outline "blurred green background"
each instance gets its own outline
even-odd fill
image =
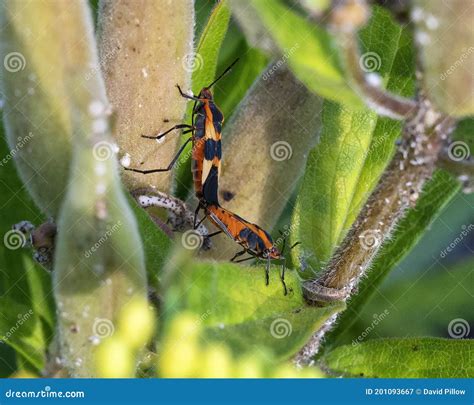
[[[448,325],[453,319],[462,318],[472,326],[469,337],[474,338],[474,229],[461,237],[463,230],[470,230],[469,225],[474,226],[474,196],[460,193],[446,206],[415,247],[396,267],[375,293],[361,313],[352,313],[355,320],[348,333],[344,334],[344,343],[349,343],[370,326],[375,316],[387,310],[389,314],[369,334],[368,339],[380,337],[431,336],[449,338]],[[267,57],[260,51],[250,47],[236,23],[232,21],[221,50],[218,71],[222,71],[234,58],[240,57],[241,61],[235,68],[235,73],[223,78],[215,88],[215,100],[228,118],[237,104],[267,63]],[[1,223],[2,235],[15,223],[25,219],[37,224],[44,220],[33,205],[25,205],[23,201],[30,201],[22,184],[16,176],[11,161],[1,168],[0,183],[0,212],[8,206],[11,213],[14,206],[15,217],[3,217]],[[16,370],[16,359],[13,349],[0,341],[0,377],[6,377]],[[216,1],[198,0],[195,5],[197,18],[196,33],[197,38]],[[280,221],[281,225],[289,222],[294,200],[293,195]],[[21,253],[6,251],[2,246],[2,255],[9,255],[4,261],[20,259]],[[45,284],[49,283],[49,275],[37,268],[39,276]],[[9,153],[2,133],[1,157]],[[447,255],[443,253],[458,238],[463,238]],[[7,285],[3,273],[0,288],[0,297]],[[178,190],[178,196],[186,195],[186,190]],[[92,0],[91,5],[97,11],[97,3]],[[0,316],[4,316],[5,310],[0,309]]]

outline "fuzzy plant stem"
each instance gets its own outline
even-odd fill
[[[344,63],[348,72],[348,80],[354,86],[368,106],[380,114],[396,119],[405,120],[403,136],[394,157],[351,228],[317,279],[303,282],[303,292],[307,300],[314,305],[325,305],[330,302],[347,300],[371,265],[372,261],[379,251],[385,239],[389,238],[396,226],[410,207],[415,207],[424,185],[432,176],[436,167],[445,167],[464,178],[471,167],[471,161],[465,161],[455,165],[445,157],[451,133],[455,126],[456,120],[440,112],[438,108],[433,106],[426,95],[419,95],[417,100],[402,98],[385,91],[374,84],[374,78],[362,71],[360,64],[361,57],[355,33],[367,20],[368,10],[367,5],[364,1],[340,0],[331,12],[330,24],[340,42]],[[331,329],[336,317],[328,322],[316,332],[307,344],[294,359],[297,365],[308,364],[317,352],[321,341],[327,331]]]
[[[351,33],[339,33],[340,39],[340,43],[343,44],[342,51],[344,54],[346,67],[350,75],[349,82],[361,96],[367,106],[375,111],[380,115],[400,120],[408,118],[414,111],[416,107],[415,101],[389,93],[371,82],[371,76],[364,73],[360,67],[361,56],[359,50],[356,36]]]
[[[454,154],[457,146],[461,152],[459,153],[467,154],[468,150],[466,144],[461,143],[459,144],[454,143],[443,149],[439,157],[438,166],[448,171],[454,175],[464,184],[463,191],[466,193],[472,193],[472,183],[474,180],[474,156],[468,156],[462,160],[462,156],[456,157]]]
[[[455,120],[435,111],[429,101],[425,99],[419,101],[418,111],[405,125],[402,140],[393,159],[341,244],[336,249],[326,267],[318,278],[303,283],[303,290],[306,300],[315,305],[325,305],[330,302],[348,299],[360,280],[369,269],[371,264],[384,242],[390,235],[408,208],[415,206],[425,184],[431,177],[437,166],[438,157],[454,127]],[[332,327],[329,323],[321,330],[316,332],[308,343],[294,359],[298,365],[308,364],[318,349],[325,332]]]
[[[342,60],[345,66],[348,76],[348,82],[361,97],[366,104],[380,115],[400,120],[409,118],[414,112],[416,108],[416,101],[392,94],[382,89],[379,85],[380,78],[373,73],[367,74],[362,68],[364,55],[361,55],[358,43],[357,30],[368,21],[369,9],[365,1],[349,0],[340,0],[331,11],[329,21],[329,26],[336,38],[341,52]]]

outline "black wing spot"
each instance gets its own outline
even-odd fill
[[[243,228],[239,233],[239,237],[243,240],[247,240],[248,239],[251,232],[251,230],[247,228]]]
[[[235,194],[230,191],[224,191],[222,192],[222,196],[224,200],[225,201],[231,201],[235,196]]]
[[[218,198],[218,170],[216,166],[212,166],[208,176],[203,186],[203,197],[207,203],[219,205]]]
[[[216,123],[222,123],[222,122],[224,118],[222,113],[216,105],[212,102],[210,102],[209,105],[213,118],[213,122]]]
[[[248,233],[247,241],[249,248],[250,249],[255,251],[258,245],[259,245],[260,239],[253,231],[252,233],[249,229],[249,235]]]
[[[220,141],[210,140],[212,139],[207,139],[205,143],[204,154],[206,160],[213,160],[214,157],[219,155],[220,147]]]

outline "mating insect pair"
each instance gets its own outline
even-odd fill
[[[191,137],[186,140],[170,163],[166,168],[159,169],[143,170],[131,168],[124,169],[144,174],[170,171],[188,143],[192,141],[192,170],[195,195],[199,201],[194,218],[194,230],[207,218],[220,230],[206,236],[209,238],[223,232],[237,243],[242,246],[243,250],[236,253],[231,260],[237,263],[255,258],[266,259],[266,284],[269,285],[269,270],[271,260],[285,260],[282,253],[277,249],[268,233],[257,225],[248,221],[220,206],[218,199],[218,185],[220,170],[220,163],[222,155],[221,139],[222,125],[224,121],[224,116],[214,102],[211,87],[232,69],[237,59],[215,80],[208,86],[203,88],[197,96],[185,94],[177,84],[178,90],[181,96],[194,101],[192,112],[192,125],[182,124],[176,125],[168,130],[155,136],[142,136],[145,138],[159,140],[174,130],[184,129],[183,134],[192,133]],[[280,276],[286,296],[287,288],[284,280],[285,270],[285,262],[283,262]],[[197,223],[198,214],[202,208],[205,216]],[[235,259],[248,252],[250,257],[236,261]]]

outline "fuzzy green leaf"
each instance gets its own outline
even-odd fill
[[[293,252],[293,260],[303,256],[308,265],[316,271],[322,261],[328,260],[333,249],[342,239],[378,180],[394,151],[394,144],[401,131],[400,123],[380,117],[368,109],[354,110],[346,106],[327,101],[323,108],[323,128],[319,144],[311,152],[293,218],[298,230],[292,234],[293,242],[303,242]],[[387,12],[379,8],[375,8],[369,24],[361,33],[362,44],[367,52],[372,52],[380,58],[378,72],[389,91],[409,96],[413,90],[413,75],[412,50],[408,33],[403,31],[393,20]]]
[[[474,364],[471,360],[474,355],[474,340],[452,340],[432,338],[397,338],[395,339],[378,339],[355,345],[340,346],[326,355],[322,360],[326,367],[334,373],[352,377],[386,378],[474,378]]]
[[[233,61],[234,55],[240,55],[239,61],[234,67],[231,74],[223,77],[219,84],[215,89],[215,99],[225,116],[229,116],[230,114],[244,97],[250,87],[263,71],[268,63],[268,59],[265,54],[255,48],[249,47],[245,39],[241,38],[234,52],[230,56],[219,63],[220,70],[225,69]]]
[[[277,358],[287,358],[296,353],[316,329],[332,315],[343,309],[344,305],[339,303],[325,308],[309,307],[304,303],[299,285],[299,280],[295,273],[288,272],[285,279],[290,293],[284,297],[278,274],[280,269],[275,267],[271,269],[269,286],[264,285],[264,267],[244,267],[228,263],[204,262],[198,264],[189,262],[179,266],[179,287],[171,287],[166,300],[167,306],[165,313],[168,317],[185,310],[195,313],[203,320],[204,337],[208,340],[224,342],[238,355],[259,348],[264,350]]]
[[[270,2],[263,0],[253,0],[251,4],[261,20],[265,28],[269,31],[284,57],[296,77],[315,93],[331,100],[350,104],[355,107],[361,107],[362,103],[359,98],[347,84],[341,66],[334,41],[326,31],[315,25],[286,6],[279,0]]]
[[[227,0],[223,0],[216,4],[210,15],[206,25],[200,37],[198,45],[196,49],[197,56],[196,65],[196,69],[193,73],[192,78],[192,87],[194,94],[198,94],[201,88],[211,83],[216,73],[217,62],[220,49],[229,25],[230,15],[230,11]]]

